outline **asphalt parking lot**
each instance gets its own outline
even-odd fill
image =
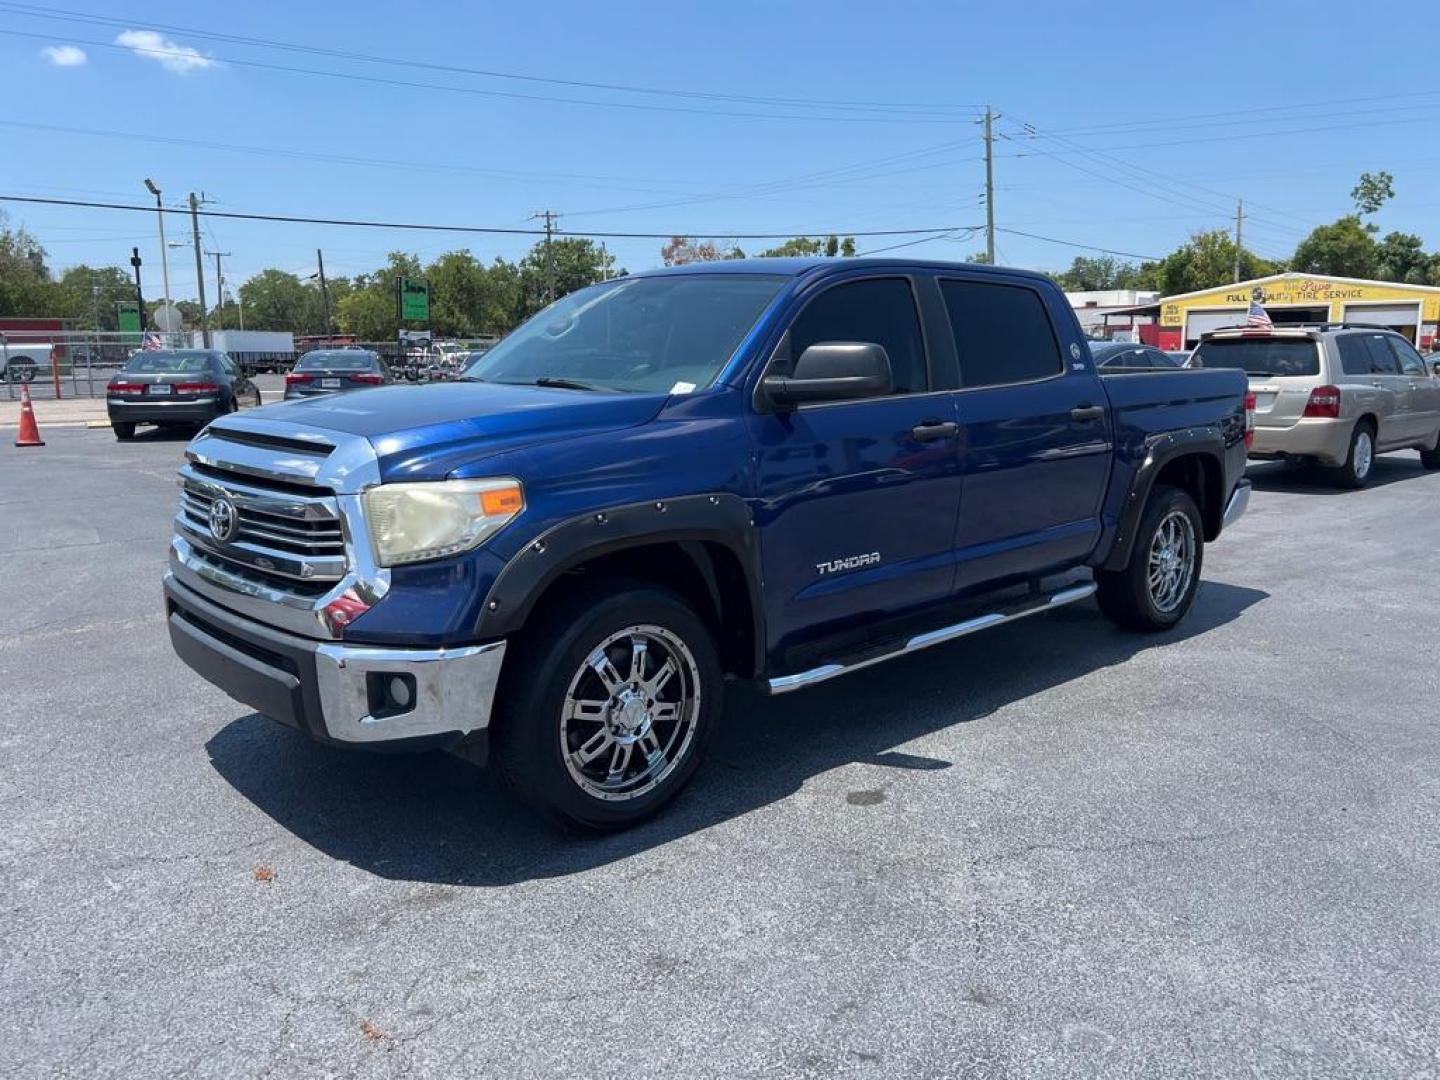
[[[1341,493],[1275,464],[1256,467],[1250,514],[1207,553],[1206,583],[1183,630],[1162,639],[1121,634],[1085,603],[772,702],[737,688],[714,757],[673,809],[646,827],[600,841],[562,838],[507,802],[488,776],[446,756],[382,757],[325,749],[255,715],[187,672],[168,647],[158,596],[183,437],[146,433],[123,447],[105,430],[52,428],[43,449],[0,448],[0,875],[0,1008],[8,1023],[0,1073],[18,1076],[1016,1076],[1419,1076],[1440,1072],[1440,752],[1435,645],[1440,479],[1409,453],[1379,459],[1371,489]]]

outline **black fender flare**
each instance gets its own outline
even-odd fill
[[[476,638],[482,640],[510,636],[522,628],[539,598],[562,574],[592,559],[628,549],[657,544],[673,544],[694,563],[719,612],[727,610],[714,567],[703,544],[720,544],[736,557],[744,575],[753,623],[754,671],[762,670],[765,645],[763,589],[757,540],[750,508],[741,497],[724,492],[654,500],[589,511],[555,524],[518,551],[501,570],[488,593],[476,625]]]
[[[1213,459],[1223,482],[1225,477],[1225,439],[1218,426],[1201,426],[1147,437],[1145,457],[1131,479],[1129,494],[1121,511],[1114,541],[1108,556],[1102,565],[1102,569],[1116,571],[1126,568],[1129,562],[1143,513],[1156,479],[1165,466],[1179,458],[1191,455],[1204,455]]]

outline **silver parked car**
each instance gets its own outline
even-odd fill
[[[1191,359],[1195,366],[1244,368],[1255,400],[1252,458],[1314,461],[1331,468],[1341,486],[1362,487],[1370,480],[1375,454],[1404,449],[1419,449],[1425,468],[1440,469],[1440,365],[1428,363],[1405,337],[1385,327],[1327,323],[1320,326],[1224,329],[1205,334]]]

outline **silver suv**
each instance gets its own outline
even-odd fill
[[[1427,363],[1406,338],[1388,328],[1358,324],[1325,324],[1267,329],[1237,328],[1206,333],[1194,353],[1195,366],[1243,368],[1248,373],[1255,421],[1251,458],[1314,461],[1330,468],[1341,486],[1362,487],[1369,481],[1376,453],[1418,448],[1425,468],[1440,469],[1440,363]]]

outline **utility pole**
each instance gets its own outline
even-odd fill
[[[994,185],[993,180],[993,140],[992,131],[993,113],[991,107],[987,105],[984,120],[984,148],[986,183],[986,216],[987,258],[990,265],[995,265]]]
[[[1233,273],[1234,281],[1238,283],[1241,279],[1241,260],[1243,229],[1243,199],[1239,199],[1237,205],[1235,228],[1235,251]]]
[[[189,195],[189,204],[192,221],[192,232],[196,266],[198,294],[203,346],[207,349],[211,347],[211,336],[209,326],[204,279],[203,254],[198,224],[198,212],[201,199],[192,191]]]
[[[544,210],[530,215],[530,219],[543,219],[545,234],[545,251],[547,282],[547,304],[555,300],[555,270],[552,241],[554,229],[559,217],[558,213],[548,210]]]
[[[225,280],[223,274],[221,262],[222,257],[231,257],[231,252],[206,252],[215,258],[216,272],[217,316],[223,316],[224,292]]]
[[[322,302],[324,321],[324,332],[327,337],[332,336],[330,309],[328,290],[323,261],[323,252],[317,248],[318,275],[320,288],[322,296]]]
[[[142,261],[137,247],[132,247],[132,256],[130,261],[134,271],[136,300],[139,310],[139,321],[142,334],[147,329],[147,321],[141,281],[141,271]]]

